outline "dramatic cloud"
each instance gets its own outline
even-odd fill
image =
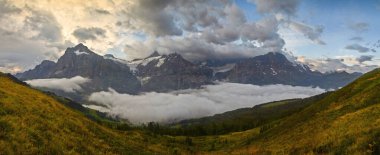
[[[131,11],[126,14],[129,18],[127,22],[133,25],[128,25],[134,27],[143,29],[147,33],[157,36],[174,35],[182,35],[182,31],[175,23],[173,15],[169,13],[166,9],[170,4],[175,2],[171,0],[139,0],[141,1],[136,1],[135,5],[131,9]]]
[[[153,121],[164,123],[182,120],[183,119],[195,118],[212,115],[244,107],[252,107],[255,105],[272,101],[293,98],[302,98],[322,93],[324,90],[317,88],[301,87],[297,87],[282,85],[274,85],[262,86],[228,83],[219,83],[221,84],[205,86],[203,89],[197,90],[185,90],[168,93],[157,93],[153,92],[140,95],[137,96],[125,94],[120,94],[114,91],[93,93],[89,98],[89,100],[95,102],[108,108],[111,116],[112,115],[125,118],[136,124]]]
[[[95,40],[99,37],[105,37],[106,32],[107,31],[101,28],[96,27],[92,27],[90,28],[79,28],[74,31],[73,34],[80,42],[88,40]]]
[[[232,42],[237,40],[240,39],[241,32],[235,27],[243,25],[246,23],[246,19],[241,9],[239,8],[234,4],[225,7],[224,12],[226,15],[226,22],[224,26],[222,27],[217,27],[210,29],[212,28],[205,30],[202,34],[202,36],[207,42],[217,44],[224,44]]]
[[[352,45],[347,45],[345,48],[345,49],[358,51],[358,52],[362,53],[366,53],[371,51],[371,49],[360,45],[358,44],[350,44]]]
[[[91,81],[89,80],[91,79],[80,77],[82,76],[77,76],[72,78],[52,79],[39,79],[24,81],[27,83],[35,87],[44,88],[46,89],[61,90],[65,92],[71,93],[83,91],[81,85],[86,83]]]
[[[312,27],[308,25],[301,23],[292,21],[290,22],[289,23],[289,28],[304,35],[306,37],[312,41],[317,44],[325,45],[326,43],[321,40],[320,38],[324,28],[322,26]]]
[[[62,40],[61,28],[56,19],[50,12],[44,11],[39,11],[27,8],[28,9],[29,9],[32,14],[31,16],[27,16],[25,19],[25,25],[24,25],[27,31],[31,31],[36,33],[34,37],[33,35],[32,38],[44,39],[51,42],[57,42]]]
[[[10,13],[16,13],[21,12],[21,9],[18,8],[9,3],[8,0],[1,0],[0,3],[0,19],[3,15],[4,16]]]
[[[366,61],[373,61],[371,60],[375,57],[371,55],[363,55],[359,57],[356,59],[359,63],[362,63]]]
[[[31,40],[23,38],[22,36],[9,31],[4,30],[0,28],[0,64],[3,67],[0,67],[0,71],[3,72],[15,73],[23,70],[32,68],[39,63],[44,59],[52,57],[57,57],[55,48],[46,47],[42,41],[36,40]]]
[[[278,21],[274,18],[266,18],[264,19],[259,21],[255,23],[249,24],[243,27],[242,33],[242,39],[245,40],[257,40],[261,42],[264,42],[268,40],[275,40],[279,38],[279,36],[277,32],[278,30]]]
[[[21,71],[30,68],[45,59],[55,61],[64,51],[68,47],[83,41],[88,47],[100,54],[111,53],[129,60],[145,57],[155,50],[165,54],[176,52],[191,60],[217,59],[255,56],[270,52],[281,52],[286,44],[291,44],[292,40],[288,39],[278,32],[280,27],[290,30],[296,34],[301,34],[306,37],[296,37],[297,42],[307,42],[308,46],[312,46],[308,40],[318,44],[325,44],[322,36],[325,27],[312,25],[313,21],[299,21],[297,11],[303,1],[297,0],[248,0],[249,4],[244,5],[255,7],[257,12],[253,12],[235,1],[229,0],[134,0],[78,1],[65,0],[57,1],[46,0],[32,1],[22,1],[0,0],[0,30],[2,34],[0,40],[5,42],[0,44],[7,44],[5,48],[0,45],[0,51],[3,52],[0,56],[1,63],[10,63],[0,68],[1,71]],[[358,32],[368,31],[369,23],[360,22],[351,24],[350,28]],[[369,50],[375,52],[376,47]],[[10,55],[15,52],[17,56]]]
[[[296,21],[295,22],[293,18],[295,14],[300,3],[300,0],[288,0],[284,1],[274,0],[249,0],[252,2],[257,5],[257,9],[260,13],[269,14],[274,14],[279,23],[275,25],[284,24],[285,24],[287,28],[288,28],[298,33],[300,33],[312,41],[317,44],[323,45],[327,44],[321,39],[321,34],[323,33],[324,27],[322,26],[316,26],[314,27],[301,22]],[[253,35],[255,34],[250,34]]]
[[[147,53],[157,50],[163,53],[171,53],[176,52],[191,60],[202,59],[216,59],[225,58],[226,56],[243,57],[259,55],[266,52],[277,52],[281,51],[285,43],[283,39],[277,34],[279,22],[274,15],[268,15],[257,21],[247,21],[243,10],[230,0],[222,1],[216,0],[191,2],[184,0],[174,1],[168,0],[160,1],[144,0],[136,3],[125,13],[127,17],[134,17],[128,18],[121,24],[131,29],[142,32],[136,37],[142,39],[139,41],[130,40],[126,41],[125,49],[128,59],[133,59],[147,56]],[[180,48],[179,45],[185,45]]]
[[[75,8],[73,2],[64,0],[60,1],[41,0],[37,1],[20,1],[0,0],[0,45],[0,63],[9,63],[0,68],[0,71],[15,73],[15,71],[23,71],[32,68],[43,60],[56,60],[63,53],[65,49],[78,43],[78,39],[72,34],[77,28],[90,28],[94,26],[98,27],[107,31],[107,39],[87,40],[86,45],[98,52],[106,52],[109,48],[114,47],[119,38],[117,38],[118,34],[118,30],[116,24],[118,16],[109,17],[119,10],[115,6],[127,3],[118,0],[108,1],[93,1],[89,2],[85,1],[75,2]],[[94,33],[99,35],[99,30]]]

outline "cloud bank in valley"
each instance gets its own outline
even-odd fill
[[[81,85],[91,81],[90,79],[79,76],[74,77],[70,78],[54,79],[55,78],[49,79],[39,79],[24,81],[27,83],[35,87],[44,88],[46,89],[61,90],[68,93],[72,93],[82,91],[82,89]]]
[[[294,98],[304,98],[325,92],[323,89],[317,88],[280,85],[275,85],[259,86],[246,84],[228,83],[220,83],[216,85],[208,85],[201,89],[191,89],[171,92],[169,93],[161,93],[151,92],[140,95],[121,94],[111,90],[107,92],[101,92],[93,93],[89,98],[89,100],[105,106],[109,109],[110,115],[128,119],[130,122],[137,124],[151,121],[164,123],[199,117],[208,116],[240,108],[248,107],[252,107],[256,105],[272,101]]]

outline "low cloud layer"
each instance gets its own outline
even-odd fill
[[[370,65],[365,63],[372,61],[373,60],[373,56],[369,55],[363,55],[359,57],[353,56],[338,56],[335,58],[328,58],[314,59],[310,59],[300,56],[302,57],[297,57],[297,61],[307,65],[313,70],[317,70],[324,73],[328,72],[341,71],[345,71],[349,73],[358,72],[365,73],[379,67],[376,65]]]
[[[81,85],[86,83],[91,81],[89,80],[91,79],[80,77],[82,76],[77,76],[72,78],[52,79],[39,79],[24,81],[27,83],[35,87],[44,88],[46,89],[61,90],[65,92],[71,93],[83,91]]]
[[[201,89],[192,89],[177,91],[169,93],[159,93],[151,92],[136,96],[125,94],[120,94],[112,90],[105,92],[101,92],[93,93],[89,98],[89,100],[95,102],[108,108],[110,112],[109,114],[127,119],[133,123],[137,124],[151,121],[164,123],[199,117],[208,116],[240,108],[248,107],[252,107],[256,105],[272,101],[294,98],[303,98],[322,93],[324,90],[318,88],[302,87],[296,87],[284,85],[277,85],[259,86],[246,84],[226,83],[221,83],[217,85],[208,85]]]

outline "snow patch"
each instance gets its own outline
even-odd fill
[[[136,73],[137,69],[137,67],[141,62],[141,60],[131,61],[127,61],[122,59],[111,57],[102,56],[106,59],[113,60],[113,61],[127,65],[130,69],[132,73]]]
[[[272,75],[277,75],[278,73],[272,68],[270,68],[272,72]]]
[[[79,51],[81,50],[77,50],[73,52],[77,55],[88,55],[90,53]]]
[[[164,65],[165,59],[166,58],[160,58],[156,65],[156,67],[160,67],[163,63]]]
[[[148,81],[152,78],[150,77],[145,77],[140,80],[142,85],[144,85],[148,82],[150,82]]]
[[[141,62],[142,60],[141,65],[145,66],[150,62],[154,60],[160,59],[162,56],[158,56],[156,57],[152,57],[141,60]]]
[[[214,76],[216,73],[220,73],[227,72],[231,70],[235,67],[236,64],[232,64],[234,63],[230,64],[227,64],[223,66],[219,67],[211,67],[211,68],[213,71]]]
[[[130,67],[131,71],[136,72],[137,70],[137,66],[140,65],[145,66],[151,62],[151,61],[159,59],[159,61],[156,65],[156,67],[160,67],[164,62],[161,61],[165,61],[160,59],[165,59],[161,57],[163,56],[158,56],[156,57],[152,57],[140,60],[130,61],[125,63],[129,66],[129,69]]]

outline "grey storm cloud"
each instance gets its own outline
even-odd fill
[[[233,29],[228,29],[222,28],[222,29],[206,31],[202,33],[202,36],[204,40],[210,43],[219,44],[223,45],[227,42],[231,42],[237,40],[240,36],[239,32]]]
[[[21,35],[20,32],[9,32],[0,28],[0,63],[5,63],[12,68],[16,67],[16,66],[22,69],[29,69],[44,59],[49,56],[44,54],[46,53],[50,55],[53,54],[55,58],[57,53],[55,48],[45,46],[44,42],[38,40],[34,40],[22,37],[22,33]]]
[[[281,13],[289,15],[293,15],[296,13],[300,0],[248,0],[256,4],[257,10],[262,13]]]
[[[373,61],[371,60],[375,57],[371,55],[363,55],[359,57],[356,59],[359,63],[362,63],[366,61]]]
[[[95,27],[92,27],[88,28],[79,28],[75,30],[74,29],[73,36],[75,36],[79,41],[94,40],[98,39],[98,37],[105,37],[106,35],[106,30],[101,28]]]
[[[244,26],[242,30],[242,39],[245,40],[257,40],[263,42],[266,40],[272,40],[278,38],[279,38],[279,34],[277,33],[278,29],[278,21],[273,17],[271,18],[266,18],[255,23],[251,23]]]
[[[371,50],[371,49],[358,44],[350,44],[352,45],[347,45],[345,48],[345,49],[359,51],[357,52],[363,53],[370,52]]]
[[[303,34],[304,36],[308,38],[312,41],[317,44],[323,45],[327,44],[325,42],[320,39],[321,35],[323,32],[324,28],[322,26],[312,27],[308,25],[301,23],[292,21],[290,22],[289,23],[289,27],[293,30]]]
[[[132,11],[126,16],[132,17],[133,21],[132,21],[136,27],[141,28],[148,33],[150,33],[156,36],[175,35],[182,35],[182,30],[176,26],[173,15],[166,11],[164,10],[174,1],[170,0],[142,0],[136,2],[138,3],[136,7],[132,8]]]
[[[29,69],[41,61],[45,59],[56,59],[59,55],[59,51],[55,45],[60,46],[63,38],[60,25],[57,21],[54,15],[50,12],[35,10],[27,6],[19,8],[11,4],[10,1],[4,0],[0,0],[0,19],[4,22],[0,27],[0,63],[6,64],[0,67],[0,71],[14,73]],[[18,26],[11,27],[15,16],[19,17],[19,22],[14,24]],[[13,14],[8,16],[7,14]]]
[[[349,28],[358,33],[359,33],[363,32],[368,31],[369,27],[369,24],[365,22],[358,22],[356,23],[352,23],[348,25]]]
[[[0,0],[0,18],[5,15],[11,13],[16,13],[21,12],[21,9],[18,8],[10,4],[8,0]]]
[[[294,98],[303,98],[322,93],[326,91],[318,88],[304,87],[298,87],[283,85],[275,85],[259,86],[246,84],[224,83],[220,83],[216,85],[208,85],[201,89],[191,89],[171,92],[169,93],[158,93],[152,92],[139,95],[120,94],[112,90],[105,92],[98,92],[90,95],[89,100],[103,106],[98,108],[104,111],[108,111],[110,116],[116,116],[127,119],[136,124],[154,121],[154,122],[167,123],[178,121],[186,119],[202,117],[246,107],[252,107],[259,104],[273,101]],[[104,110],[105,107],[109,110]],[[91,107],[96,109],[96,107]]]
[[[34,10],[30,8],[26,8],[33,13],[32,14],[32,15],[26,18],[24,22],[27,29],[28,30],[30,30],[38,32],[37,36],[34,36],[39,39],[44,39],[53,42],[61,41],[63,37],[62,36],[61,27],[54,16],[49,12],[44,11],[40,11]]]
[[[226,43],[235,41],[239,39],[241,35],[241,31],[237,28],[240,25],[245,25],[246,23],[246,19],[244,14],[241,9],[240,9],[234,4],[226,6],[224,10],[224,11],[226,15],[226,21],[225,26],[222,26],[211,29],[208,29],[202,33],[202,37],[208,42],[218,44],[224,44]]]
[[[312,41],[317,44],[323,45],[327,44],[321,39],[321,34],[323,33],[324,27],[322,26],[317,26],[313,27],[300,22],[293,21],[289,18],[293,16],[294,16],[301,1],[299,0],[248,0],[251,2],[255,4],[257,8],[258,12],[266,14],[278,14],[285,15],[286,18],[282,18],[278,21],[284,22],[293,30],[304,35],[306,37]]]
[[[128,55],[133,58],[140,58],[147,55],[142,53],[149,53],[154,50],[158,50],[164,53],[169,51],[173,52],[177,52],[189,59],[210,59],[221,58],[232,55],[236,57],[257,55],[263,52],[280,52],[285,43],[278,33],[278,29],[279,23],[273,15],[268,16],[256,22],[251,21],[247,21],[243,11],[236,4],[231,1],[223,1],[215,0],[205,1],[201,0],[193,1],[182,0],[174,1],[169,0],[159,1],[146,0],[138,1],[137,7],[132,8],[128,17],[134,17],[122,24],[124,25],[139,28],[148,34],[147,40],[139,43],[130,43],[125,46],[125,50]],[[233,42],[241,39],[244,42],[238,46]],[[187,32],[188,36],[180,36],[183,32]],[[225,48],[231,51],[226,53]]]
[[[180,0],[172,1],[174,0],[143,0],[138,2],[137,6],[133,7],[130,12],[125,15],[128,17],[133,17],[128,19],[126,23],[133,28],[139,28],[146,32],[155,36],[178,36],[182,35],[184,31],[195,32],[199,32],[203,29],[208,28],[217,29],[221,29],[220,32],[228,32],[225,27],[222,31],[223,24],[233,23],[236,25],[245,23],[246,21],[244,14],[238,7],[228,0],[211,0],[207,1],[201,0],[194,1]]]

